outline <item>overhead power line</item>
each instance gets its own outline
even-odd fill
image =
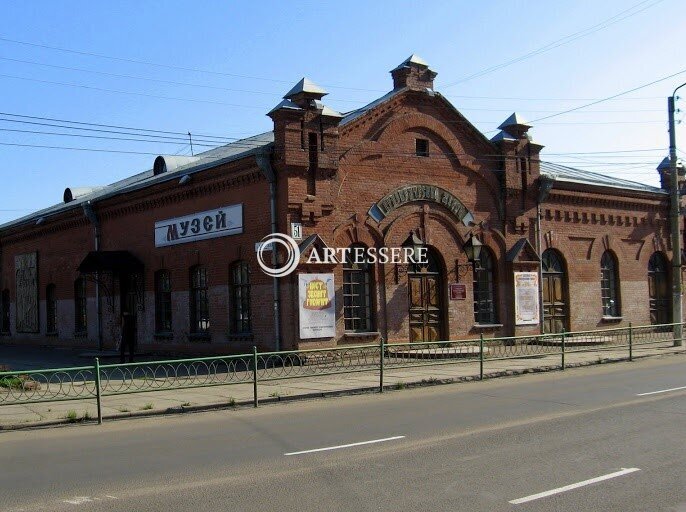
[[[552,114],[535,119],[531,122],[536,122],[548,119],[576,111],[594,105],[623,96],[669,79],[677,76],[686,73],[686,68],[677,72],[647,83],[622,92],[576,107]]]
[[[664,0],[656,0],[649,3],[651,0],[645,0],[597,24],[554,41],[520,56],[505,62],[487,68],[458,80],[449,83],[443,86],[445,88],[451,87],[496,71],[549,51],[595,33],[619,22],[634,16],[663,1]],[[636,10],[640,6],[645,6],[640,9]],[[649,2],[648,6],[643,5]]]
[[[80,121],[68,120],[56,118],[36,116],[4,112],[0,112],[0,116],[6,116],[19,118],[73,124],[77,125],[104,128],[109,128],[142,132],[147,132],[157,134],[177,135],[186,137],[188,133],[155,129],[105,124]],[[240,140],[240,138],[195,133],[195,136],[209,139],[234,140]]]
[[[292,84],[292,80],[285,80],[259,76],[241,74],[229,73],[221,71],[198,68],[187,67],[149,61],[90,52],[31,42],[12,39],[5,37],[0,37],[0,41],[8,43],[39,48],[55,51],[116,61],[158,67],[158,68],[171,69],[182,71],[200,73],[212,75],[264,81],[278,83]],[[369,92],[385,92],[379,90],[362,88],[358,88],[339,86],[329,84],[324,87]]]

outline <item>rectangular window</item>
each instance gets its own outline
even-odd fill
[[[421,139],[417,138],[416,141],[416,156],[425,157],[429,157],[429,141],[426,139]]]
[[[168,333],[172,331],[171,289],[171,284],[170,273],[165,270],[161,270],[155,273],[155,307],[156,329],[156,333]]]
[[[75,291],[74,295],[75,317],[75,333],[87,333],[87,307],[86,284],[85,279],[80,278],[75,281],[74,289]]]
[[[344,317],[345,330],[349,332],[368,332],[372,330],[370,282],[370,273],[368,269],[360,268],[353,268],[357,265],[350,266],[346,264],[348,268],[344,268],[343,275]]]
[[[497,319],[495,299],[494,274],[494,261],[489,251],[482,247],[480,258],[474,269],[473,296],[474,294],[474,318],[476,324],[497,324]]]
[[[8,289],[4,289],[0,295],[0,333],[6,334],[10,334],[10,293]]]
[[[620,308],[618,288],[617,269],[615,258],[609,251],[606,251],[601,258],[601,296],[603,311],[603,316],[610,317],[620,317]]]
[[[318,167],[318,150],[317,133],[309,133],[309,165],[307,173],[307,195],[316,195],[316,179]]]
[[[46,289],[46,333],[57,333],[56,302],[56,290],[54,284],[49,284]]]
[[[209,315],[208,287],[206,269],[201,266],[191,268],[190,312],[190,324],[192,334],[205,334],[209,333],[210,322]]]
[[[250,283],[250,274],[247,262],[241,261],[232,265],[231,273],[232,309],[232,329],[234,333],[239,334],[251,333]]]

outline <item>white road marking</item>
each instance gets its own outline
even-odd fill
[[[622,468],[622,470],[601,476],[555,489],[531,495],[521,498],[509,501],[510,504],[520,504],[536,500],[542,498],[561,493],[581,487],[589,485],[606,480],[611,479],[641,470],[638,468]]]
[[[334,450],[365,445],[391,441],[405,438],[405,436],[395,436],[386,438],[367,441],[334,446],[294,452],[285,453],[284,455],[288,456],[304,454],[318,452]]]
[[[105,497],[112,499],[118,499],[117,497],[110,495],[105,495]]]
[[[636,396],[644,396],[663,393],[674,391],[682,390],[686,389],[686,386],[683,386],[679,387],[661,390],[649,392],[637,394]]]
[[[79,505],[90,502],[95,501],[91,498],[86,496],[82,496],[78,497],[74,497],[70,499],[64,500],[63,501],[63,502],[74,505]]]

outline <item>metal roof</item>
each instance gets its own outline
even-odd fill
[[[551,178],[555,182],[565,182],[630,190],[662,194],[667,194],[667,191],[660,188],[632,181],[609,176],[602,174],[569,167],[554,163],[541,161],[540,166],[541,175]]]
[[[290,100],[286,99],[282,100],[282,101],[269,111],[267,115],[268,115],[274,112],[282,109],[295,110],[303,110],[299,106]]]
[[[508,127],[515,126],[531,128],[533,126],[519,114],[514,112],[502,123],[497,127],[500,129],[505,129]]]
[[[389,92],[383,96],[356,110],[345,113],[340,125],[344,125],[358,118],[363,115],[370,110],[383,103],[390,100],[397,95],[405,91],[408,88],[403,88],[395,90]]]
[[[302,93],[306,93],[319,95],[323,96],[328,94],[328,92],[307,78],[308,77],[304,77],[282,98],[289,99],[298,94]]]
[[[501,130],[500,132],[490,139],[492,143],[493,142],[496,142],[504,140],[509,141],[516,141],[517,139],[512,136],[507,132],[505,130]]]
[[[394,71],[401,68],[408,67],[409,64],[414,64],[428,68],[429,64],[420,57],[415,54],[413,54],[406,59],[399,65],[391,71]]]
[[[140,189],[170,180],[177,179],[181,176],[194,173],[258,153],[273,143],[274,139],[273,132],[269,131],[249,138],[238,140],[229,144],[195,155],[196,160],[188,164],[178,167],[174,170],[155,175],[152,169],[135,175],[95,190],[89,194],[76,197],[71,201],[67,203],[62,202],[20,218],[0,225],[0,231],[20,225],[33,223],[41,217],[45,219],[60,213],[77,208],[81,208],[86,202],[101,200]]]

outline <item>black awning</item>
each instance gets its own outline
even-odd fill
[[[114,274],[129,273],[141,273],[144,267],[143,263],[128,251],[91,251],[84,259],[78,267],[78,271],[82,273],[109,272]]]

